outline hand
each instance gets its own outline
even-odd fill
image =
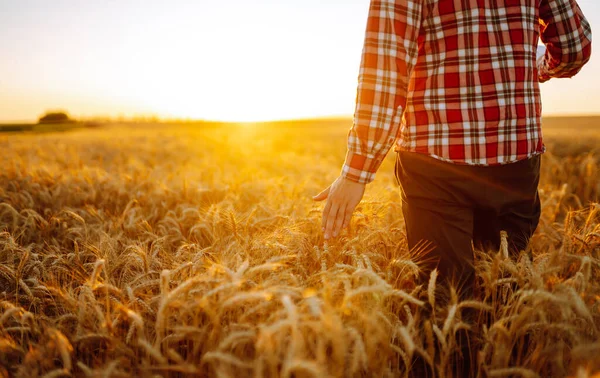
[[[322,225],[326,240],[337,237],[343,228],[348,227],[354,211],[356,207],[362,199],[366,185],[354,182],[340,176],[334,183],[312,199],[316,201],[322,201],[327,199],[322,218]]]

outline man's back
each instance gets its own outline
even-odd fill
[[[544,149],[541,130],[541,103],[539,83],[554,77],[571,77],[588,61],[591,51],[591,34],[589,25],[574,0],[400,0],[394,1],[372,1],[360,75],[354,126],[349,134],[349,151],[344,169],[344,176],[357,182],[369,182],[392,144],[397,140],[398,149],[427,155],[458,164],[479,165],[495,165],[518,161],[542,153]],[[542,62],[536,62],[536,50],[540,37],[549,50]]]
[[[543,152],[541,125],[541,104],[536,53],[540,32],[540,19],[556,18],[562,26],[576,31],[580,25],[566,8],[561,12],[559,2],[532,0],[497,1],[483,0],[442,0],[424,2],[422,13],[422,26],[418,38],[418,56],[408,89],[404,126],[399,144],[402,149],[423,153],[458,163],[489,165],[518,161]],[[561,57],[563,47],[575,48],[577,56],[569,61],[571,65],[560,74],[572,77],[584,62],[584,45],[576,43],[568,43],[550,51]],[[549,36],[550,30],[545,30],[542,36]],[[550,29],[559,24],[551,23]]]

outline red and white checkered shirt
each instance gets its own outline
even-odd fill
[[[541,129],[541,103],[539,83],[550,79],[575,75],[589,59],[591,54],[591,28],[575,0],[371,0],[360,72],[354,123],[349,133],[348,151],[342,173],[344,177],[356,182],[370,183],[390,148],[396,143],[398,149],[424,154],[457,164],[480,165],[506,164],[528,158],[544,151]],[[536,62],[536,51],[540,37],[547,48],[546,56]]]

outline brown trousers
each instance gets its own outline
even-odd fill
[[[527,248],[528,242],[538,224],[541,210],[538,189],[540,173],[540,156],[501,166],[472,166],[451,164],[422,154],[400,151],[397,155],[395,174],[401,189],[403,213],[405,220],[409,248],[423,246],[423,241],[428,242],[430,251],[426,257],[425,272],[437,267],[441,277],[460,280],[469,289],[475,279],[473,247],[497,251],[500,246],[500,231],[508,232],[509,249],[514,256]]]

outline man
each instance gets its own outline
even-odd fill
[[[473,244],[483,248],[499,248],[501,230],[508,232],[512,254],[525,249],[541,215],[537,190],[540,170],[540,156],[544,151],[541,128],[541,104],[539,84],[552,78],[573,77],[589,59],[591,52],[591,29],[575,0],[371,0],[360,73],[354,124],[349,133],[348,151],[341,176],[328,188],[313,199],[327,200],[322,220],[325,239],[338,236],[342,228],[348,226],[353,212],[393,143],[397,149],[396,176],[402,188],[402,205],[407,231],[408,244],[411,249],[428,242],[431,250],[426,271],[437,267],[443,277],[457,276],[467,280],[473,279]],[[541,59],[535,60],[539,38],[548,49]]]

